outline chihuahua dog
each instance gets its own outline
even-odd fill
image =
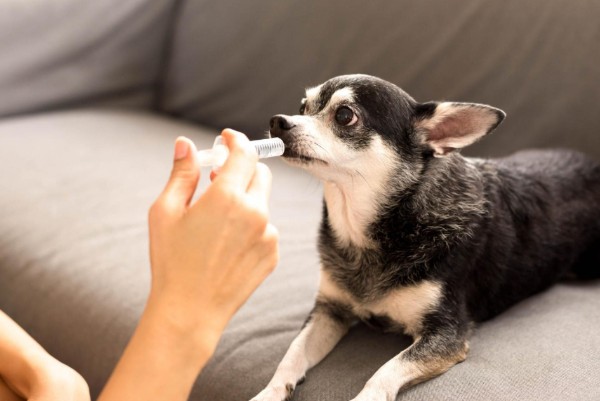
[[[296,385],[303,380],[306,372],[324,358],[354,323],[361,321],[388,331],[403,332],[414,338],[413,344],[381,367],[354,400],[367,401],[393,401],[402,389],[436,376],[465,359],[469,350],[468,340],[473,324],[493,317],[526,297],[544,290],[563,277],[593,278],[600,276],[600,165],[574,151],[524,151],[503,159],[487,160],[462,157],[458,151],[494,130],[505,117],[504,111],[482,104],[446,102],[419,103],[392,83],[366,75],[339,76],[306,91],[298,116],[275,115],[270,121],[270,134],[283,140],[286,146],[284,160],[313,174],[324,182],[324,207],[318,242],[321,262],[320,283],[315,306],[266,388],[255,397],[253,401],[281,401],[290,399]]]

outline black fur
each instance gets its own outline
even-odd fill
[[[340,246],[334,238],[325,206],[320,232],[319,245],[323,266],[341,284],[359,299],[370,300],[398,286],[413,284],[425,279],[440,281],[457,290],[453,295],[473,320],[480,321],[493,317],[515,303],[548,287],[571,272],[582,278],[600,277],[600,166],[578,153],[567,151],[541,151],[517,154],[505,159],[481,161],[475,171],[466,168],[464,160],[457,154],[445,159],[432,159],[422,171],[422,180],[434,183],[424,189],[422,182],[395,196],[394,204],[369,228],[370,236],[382,247],[377,250]],[[428,214],[429,207],[440,213]],[[435,173],[441,169],[449,174]]]
[[[341,245],[335,240],[325,204],[319,239],[319,249],[324,268],[345,288],[359,299],[371,300],[396,287],[430,279],[443,282],[454,291],[444,294],[447,302],[452,301],[458,310],[446,312],[461,313],[460,325],[470,320],[480,321],[493,317],[517,302],[548,287],[571,272],[580,277],[600,277],[600,165],[580,153],[564,150],[522,152],[503,159],[469,162],[458,153],[434,159],[418,140],[413,126],[414,120],[433,115],[436,103],[419,104],[397,87],[378,78],[360,78],[336,77],[323,85],[319,103],[321,109],[336,90],[350,86],[357,95],[356,107],[360,108],[363,126],[379,134],[395,148],[405,164],[398,166],[398,177],[408,168],[419,172],[419,179],[407,187],[390,183],[390,205],[369,228],[367,235],[379,245],[379,249],[365,249]]]
[[[442,283],[441,301],[423,317],[418,339],[403,357],[403,361],[418,361],[424,371],[418,382],[441,373],[465,357],[468,347],[467,340],[474,322],[490,319],[525,298],[544,290],[562,278],[573,276],[583,279],[600,278],[600,164],[577,152],[566,150],[539,150],[520,152],[506,158],[485,160],[464,158],[453,148],[444,149],[445,157],[437,157],[423,130],[423,122],[435,117],[440,102],[418,103],[395,85],[374,77],[355,75],[333,78],[322,85],[317,101],[306,112],[318,118],[337,89],[350,87],[355,97],[349,106],[358,114],[360,123],[344,128],[331,123],[331,130],[340,141],[357,151],[367,148],[376,134],[399,155],[385,194],[378,202],[379,213],[365,229],[364,235],[374,247],[340,241],[332,227],[330,211],[325,201],[319,235],[319,250],[323,268],[337,285],[365,305],[382,298],[393,289],[418,284],[424,280]],[[347,305],[319,297],[313,312],[323,312],[335,322],[348,322],[355,318]],[[487,132],[495,129],[504,117],[504,112],[482,105],[461,104],[490,113],[478,123],[489,124]],[[402,327],[387,315],[361,316],[368,324],[387,330],[401,331]],[[282,131],[272,127],[271,134],[282,137],[288,148],[295,149],[293,130]],[[311,157],[292,156],[311,164]]]

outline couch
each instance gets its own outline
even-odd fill
[[[420,101],[443,99],[487,103],[505,110],[509,116],[497,131],[463,153],[484,157],[502,156],[524,147],[567,147],[581,150],[600,160],[600,56],[600,3],[590,0],[508,0],[336,1],[99,0],[92,2],[73,0],[3,0],[0,5],[0,306],[57,358],[79,371],[88,381],[93,398],[98,394],[127,342],[140,315],[150,285],[146,213],[168,178],[174,138],[184,134],[201,148],[210,146],[219,130],[230,126],[258,139],[266,132],[271,114],[296,112],[304,88],[339,74],[359,72],[376,75],[396,83]],[[468,359],[445,374],[400,394],[397,400],[600,400],[600,281],[562,283],[519,304],[475,330]],[[217,401],[248,400],[265,386],[311,308],[316,291],[319,263],[315,242],[321,206],[321,186],[315,179],[275,159],[267,161],[274,175],[271,215],[281,237],[281,264],[231,321],[212,360],[199,376],[189,399]],[[348,400],[354,397],[377,368],[408,345],[408,337],[385,335],[358,324],[307,377],[294,396],[295,401]],[[201,187],[208,185],[205,171]]]

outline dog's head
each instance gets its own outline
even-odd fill
[[[398,87],[384,80],[366,75],[346,75],[333,78],[318,86],[306,90],[306,96],[301,102],[299,116],[275,115],[270,122],[270,136],[281,138],[286,146],[284,157],[290,163],[305,168],[321,179],[329,181],[339,181],[349,176],[360,175],[365,178],[367,174],[386,175],[401,168],[405,175],[405,180],[415,179],[424,158],[445,156],[476,141],[499,125],[505,116],[501,110],[485,105],[466,103],[442,102],[419,103]]]

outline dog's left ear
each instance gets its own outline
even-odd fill
[[[506,115],[502,110],[482,104],[446,102],[430,102],[421,104],[416,107],[416,117],[414,125],[417,133],[422,136],[424,141],[432,148],[435,156],[443,156],[457,149],[463,148],[475,142],[485,135],[492,131],[502,122]]]

